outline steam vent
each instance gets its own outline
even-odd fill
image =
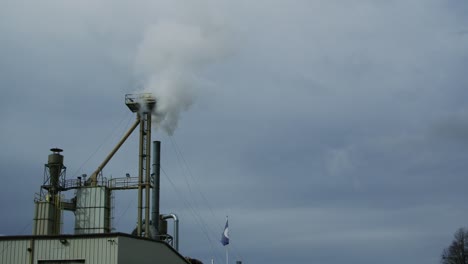
[[[91,170],[89,174],[84,174],[68,179],[63,149],[52,148],[45,165],[41,185],[38,177],[39,192],[35,194],[32,235],[20,236],[0,236],[0,263],[11,264],[56,264],[60,263],[73,264],[79,263],[94,264],[132,264],[136,263],[147,264],[182,264],[191,263],[194,259],[186,258],[179,253],[179,220],[176,214],[172,213],[161,214],[159,209],[160,177],[160,142],[151,140],[151,115],[157,106],[157,99],[151,94],[126,94],[124,103],[136,116],[135,122],[116,145],[102,161],[98,167]],[[135,152],[127,154],[138,156],[138,164],[132,167],[138,167],[138,172],[134,177],[129,174],[119,177],[107,177],[102,173],[105,167],[137,127],[139,127],[139,147]],[[134,211],[137,225],[125,231],[116,231],[112,217],[114,208],[120,205],[113,203],[114,192],[133,190],[137,195],[138,204]],[[73,212],[73,227],[73,233],[65,234],[63,228],[65,211]],[[172,230],[168,230],[168,221],[171,221]]]

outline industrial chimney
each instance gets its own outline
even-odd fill
[[[38,196],[35,200],[35,209],[33,233],[35,235],[56,235],[60,234],[61,228],[61,218],[62,212],[60,207],[61,203],[61,197],[60,193],[64,187],[63,185],[65,180],[66,168],[63,163],[64,157],[60,154],[64,150],[57,148],[51,148],[52,154],[49,155],[47,164],[45,164],[43,185],[41,186],[41,190]]]

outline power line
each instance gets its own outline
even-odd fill
[[[220,259],[214,248],[212,240],[209,235],[207,228],[206,230],[206,225],[201,217],[196,211],[195,209],[188,200],[182,194],[168,175],[161,165],[161,170],[171,185],[174,190],[182,200],[184,204],[189,210],[196,222],[200,227],[202,232],[208,240],[213,256],[215,256],[217,261],[218,261],[223,258],[221,257]]]
[[[131,119],[131,117],[127,117],[132,113],[128,114],[123,118],[121,120],[118,124],[114,129],[112,129],[108,136],[106,136],[104,140],[101,141],[101,143],[95,150],[80,166],[72,175],[75,176],[77,176],[77,174],[87,163],[102,147],[107,141],[115,136],[117,130],[121,125],[124,121],[124,120],[128,118],[128,121],[126,127],[128,127],[130,123]]]
[[[170,140],[173,146],[177,156],[179,162],[183,163],[185,170],[195,184],[195,186],[197,189],[198,193],[203,200],[205,204],[205,205],[209,210],[214,219],[216,219],[216,217],[213,210],[208,201],[208,200],[201,190],[199,183],[197,179],[193,174],[185,158],[181,149],[178,145],[174,136],[169,136]],[[193,196],[192,188],[190,188],[190,183],[189,185],[188,181],[186,176],[185,179],[187,185],[189,189],[190,194]],[[242,258],[241,254],[239,252],[236,247],[232,246],[235,252],[234,253],[238,256]],[[221,232],[224,228],[224,227],[221,222],[217,222],[218,227]],[[214,236],[221,234],[216,232],[212,229],[210,231],[214,234],[216,235]]]

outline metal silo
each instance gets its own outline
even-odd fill
[[[111,210],[110,201],[110,189],[104,186],[91,186],[87,187],[84,187],[77,189],[76,198],[75,223],[75,234],[109,233],[110,231]]]

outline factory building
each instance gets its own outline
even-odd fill
[[[0,263],[5,264],[80,264],[84,263],[89,264],[155,264],[159,263],[170,264],[188,264],[187,260],[167,243],[121,233],[109,233],[107,234],[67,235],[45,236],[16,236],[0,237]]]
[[[84,174],[67,180],[62,149],[53,148],[44,167],[44,176],[40,190],[34,199],[35,207],[32,236],[0,236],[0,264],[73,264],[77,263],[96,264],[182,264],[190,263],[189,259],[183,257],[178,251],[178,218],[174,213],[160,214],[159,209],[160,175],[160,141],[153,141],[153,154],[151,150],[151,115],[156,106],[156,99],[150,94],[141,94],[137,95],[126,95],[125,102],[129,109],[136,114],[136,121],[115,147],[93,173],[88,177]],[[138,176],[107,179],[102,175],[102,170],[130,135],[139,125],[140,131],[138,157]],[[138,190],[137,225],[131,233],[112,233],[112,195],[114,191]],[[64,210],[73,212],[75,217],[74,234],[62,234],[63,219],[62,215]],[[173,233],[167,232],[169,218],[173,220]],[[74,192],[70,198],[70,191]]]

